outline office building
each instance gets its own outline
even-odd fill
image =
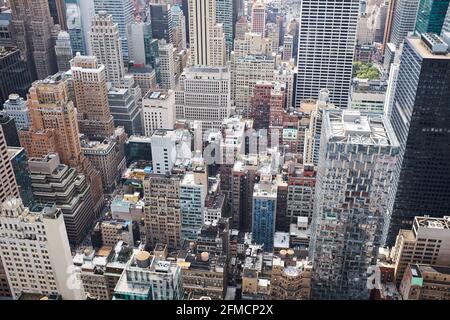
[[[67,32],[69,33],[71,47],[74,54],[78,52],[83,55],[87,55],[87,51],[86,44],[87,39],[85,33],[83,29],[83,17],[81,12],[80,3],[78,0],[67,0],[66,3]]]
[[[14,197],[18,198],[20,195],[19,193],[20,191],[16,182],[14,173],[14,169],[10,161],[8,154],[8,150],[3,130],[0,125],[0,160],[1,164],[0,168],[1,172],[0,187],[0,203],[4,202],[8,197]]]
[[[12,24],[11,22],[12,18],[11,9],[3,5],[2,7],[1,2],[0,3],[0,46],[5,47],[13,47],[15,44],[13,37],[12,30]]]
[[[182,240],[192,241],[197,239],[197,235],[200,231],[204,219],[203,218],[206,194],[208,186],[202,180],[202,175],[206,175],[206,173],[198,172],[187,172],[180,184],[180,201],[181,223],[181,234]]]
[[[121,126],[129,136],[134,135],[140,135],[142,132],[142,118],[141,114],[140,101],[142,98],[142,93],[140,87],[135,84],[133,76],[128,75],[123,78],[129,83],[120,87],[111,87],[108,93],[108,100],[110,113],[114,120],[114,125],[117,127]]]
[[[82,56],[77,54],[71,62],[72,81],[74,90],[78,116],[78,121],[80,132],[93,139],[102,139],[111,136],[114,131],[114,120],[110,112],[108,98],[107,75],[105,66],[98,61],[96,57],[92,56]]]
[[[450,4],[448,9],[446,15],[442,29],[442,35],[447,32],[447,33],[450,32]]]
[[[359,4],[359,0],[324,0],[304,0],[302,4],[299,30],[298,67],[295,104],[299,107],[302,100],[309,99],[317,99],[319,90],[326,88],[330,91],[330,101],[342,109],[347,107],[352,75],[352,66],[356,37]]]
[[[252,9],[251,19],[252,27],[252,32],[257,33],[258,33],[264,36],[265,35],[266,17],[266,9],[264,3],[260,2],[261,1],[257,1],[253,4]]]
[[[152,43],[154,39],[152,35],[152,25],[148,22],[136,21],[127,25],[127,32],[129,52],[129,62],[133,64],[133,67],[143,67],[147,65],[152,65],[155,54],[152,51]]]
[[[170,90],[175,89],[176,82],[175,73],[174,48],[172,43],[167,43],[163,40],[158,43],[159,53],[158,52],[159,60],[159,69],[160,75],[159,85],[161,89]]]
[[[3,109],[1,113],[5,114],[14,119],[15,125],[17,131],[28,128],[31,124],[31,119],[29,118],[28,107],[27,102],[23,98],[16,94],[10,94],[8,99],[3,105]]]
[[[8,155],[12,166],[20,196],[24,206],[31,208],[33,207],[35,203],[32,189],[30,172],[28,164],[28,158],[24,148],[18,147],[8,147]]]
[[[441,266],[439,265],[449,265],[450,261],[450,219],[447,215],[442,218],[434,218],[425,216],[415,216],[412,228],[408,229],[401,229],[397,236],[395,245],[392,249],[391,255],[395,268],[394,275],[394,279],[397,285],[401,283],[408,265],[416,263]]]
[[[144,193],[145,205],[144,209],[146,234],[147,242],[152,245],[159,243],[165,243],[171,249],[177,249],[181,247],[181,229],[180,192],[180,184],[183,177],[179,175],[171,175],[151,174],[149,178],[144,180]]]
[[[361,115],[359,111],[347,110],[324,110],[323,118],[319,161],[316,182],[314,210],[311,229],[310,256],[313,263],[312,286],[312,298],[317,299],[367,299],[369,294],[367,287],[367,268],[376,262],[384,226],[388,212],[389,200],[393,190],[395,166],[399,158],[399,144],[389,122],[380,115]],[[341,185],[337,190],[333,185]]]
[[[152,255],[145,251],[139,251],[132,256],[127,264],[115,287],[113,299],[116,300],[182,300],[184,295],[181,277],[181,268],[174,263],[166,259],[166,255],[160,256]]]
[[[142,102],[143,132],[145,136],[150,137],[158,129],[174,129],[175,123],[175,92],[172,90],[162,91],[150,91],[143,97]]]
[[[29,158],[29,167],[31,175],[31,183],[36,203],[45,204],[53,204],[60,209],[63,214],[68,238],[71,244],[78,244],[83,241],[93,223],[95,216],[93,209],[93,204],[91,188],[85,176],[77,173],[75,169],[61,163],[57,154],[49,154],[42,158]]]
[[[32,81],[31,79],[31,75],[28,69],[27,64],[21,57],[21,52],[15,47],[0,47],[0,106],[7,100],[9,95],[13,93],[19,94],[21,97],[26,98],[27,93]]]
[[[65,1],[63,0],[49,0],[48,2],[49,6],[50,14],[52,18],[55,25],[59,25],[62,30],[67,30],[66,16],[66,12]]]
[[[390,219],[390,224],[387,230],[387,244],[392,245],[400,229],[410,229],[413,222],[414,216],[419,216],[425,213],[431,216],[440,217],[448,213],[447,207],[450,203],[450,196],[446,189],[450,181],[450,159],[447,155],[447,142],[449,137],[447,120],[450,116],[449,108],[450,98],[450,74],[445,70],[450,70],[450,55],[447,51],[449,46],[434,34],[425,34],[421,38],[415,37],[407,38],[403,48],[393,102],[391,119],[393,127],[401,146],[401,161],[397,169],[398,184]],[[427,163],[427,170],[423,170],[423,163]],[[434,85],[428,86],[428,82]]]
[[[168,43],[173,43],[172,16],[171,9],[172,9],[170,4],[161,2],[161,3],[156,2],[149,4],[149,17],[151,22],[152,30],[152,34],[153,38],[160,40],[164,40]]]
[[[293,36],[292,36],[288,34],[284,36],[283,47],[283,60],[288,61],[290,61],[293,55]]]
[[[220,129],[223,120],[230,116],[231,109],[230,90],[231,90],[229,69],[226,67],[191,67],[185,69],[180,78],[178,87],[175,92],[176,114],[176,119],[191,122],[196,121],[200,123],[203,130]]]
[[[234,1],[230,0],[216,0],[216,23],[222,24],[225,37],[227,52],[228,57],[233,47],[233,28],[234,30],[233,21],[233,11]]]
[[[151,144],[151,137],[143,136],[130,136],[128,140],[126,141],[125,146],[125,151],[127,166],[128,166],[133,162],[141,160],[148,161],[151,163],[152,159]]]
[[[56,72],[56,61],[52,34],[54,27],[54,23],[49,11],[49,2],[45,0],[14,0],[10,2],[12,14],[12,27],[16,44],[28,64],[32,79],[43,79]],[[35,36],[39,33],[39,37]]]
[[[47,295],[60,294],[64,300],[84,300],[84,293],[74,273],[73,263],[62,212],[57,207],[49,205],[36,208],[32,211],[24,207],[20,199],[11,198],[1,204],[0,219],[2,227],[0,234],[0,252],[1,260],[5,262],[4,266],[7,276],[13,299],[17,299],[22,293],[30,293]]]
[[[275,64],[275,60],[261,55],[252,55],[236,59],[233,70],[232,83],[232,96],[234,99],[236,109],[236,113],[245,117],[249,117],[251,110],[250,111],[252,94],[255,86],[258,81],[272,81],[274,76]]]
[[[273,180],[272,182],[272,177],[266,174],[261,176],[260,182],[254,185],[252,213],[252,239],[257,244],[263,245],[265,251],[271,252],[273,248],[274,240],[276,216],[277,200],[277,187]]]
[[[2,128],[5,139],[8,146],[16,147],[20,147],[20,142],[14,118],[9,116],[5,113],[0,113],[0,125]]]
[[[224,66],[226,59],[226,50],[225,37],[223,29],[223,24],[218,24],[216,20],[216,13],[217,7],[216,0],[213,0],[205,2],[202,0],[189,0],[189,32],[191,59],[191,66]]]
[[[412,264],[408,266],[400,286],[399,290],[403,300],[450,300],[450,295],[448,292],[450,289],[450,268],[447,266],[432,266],[424,264]]]
[[[125,40],[121,39],[117,22],[114,22],[113,16],[104,11],[99,11],[92,19],[91,29],[89,35],[90,48],[93,56],[94,56],[98,59],[98,63],[104,65],[107,81],[116,86],[120,86],[125,73],[122,52],[122,46],[124,41],[126,41],[126,28],[124,34]],[[126,54],[128,58],[128,50]]]
[[[100,173],[102,180],[103,187],[106,192],[113,192],[117,186],[119,180],[126,167],[125,154],[124,156],[123,147],[118,139],[115,135],[102,141],[96,141],[82,140],[81,149],[84,155]],[[124,135],[123,128],[119,128],[116,130],[122,130],[122,135]]]
[[[306,217],[308,222],[311,222],[313,214],[313,209],[316,180],[316,171],[312,165],[305,164],[304,166],[299,165],[295,165],[288,174],[288,191],[287,198],[286,219],[286,223],[292,224],[297,222],[299,217]]]
[[[70,34],[65,31],[60,31],[56,40],[55,50],[56,56],[57,61],[58,71],[63,72],[70,70],[70,62],[73,58],[71,42],[70,41]]]
[[[420,0],[419,2],[417,15],[414,32],[415,34],[420,36],[423,33],[434,33],[440,35],[442,30],[446,15],[450,2],[449,0],[434,0],[430,1],[426,0]]]
[[[121,51],[119,52],[117,47],[106,48],[106,50],[112,50],[115,56],[120,53],[123,57],[123,61],[128,61],[128,48],[127,29],[127,25],[134,21],[134,6],[132,0],[94,0],[95,14],[102,15],[102,13],[106,13],[112,17],[112,24],[116,24],[119,34]],[[97,55],[95,49],[96,45],[93,45],[91,40],[92,51],[90,54],[97,56],[100,62],[108,66],[108,63],[101,58],[104,58]],[[109,29],[111,26],[108,20],[104,20],[105,29]],[[100,27],[99,21],[95,17],[91,23]],[[97,31],[91,30],[92,33]],[[114,31],[108,31],[110,32],[114,33]],[[111,37],[115,38],[114,35]]]

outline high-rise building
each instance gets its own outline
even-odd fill
[[[205,1],[201,0],[189,0],[189,27],[190,41],[191,65],[196,66],[224,66],[226,48],[225,41],[225,36],[223,33],[223,24],[217,24],[216,17],[216,12],[217,8],[216,4],[216,0]]]
[[[230,0],[216,0],[216,22],[223,25],[223,31],[225,35],[226,45],[228,57],[233,47],[233,27],[234,29],[233,22],[233,9],[234,1]]]
[[[171,90],[175,89],[176,82],[175,81],[175,71],[174,52],[174,48],[172,43],[168,43],[164,40],[160,40],[158,44],[159,52],[158,54],[159,58],[159,65],[160,79],[159,84],[161,88],[167,90]]]
[[[230,116],[231,107],[230,92],[231,88],[229,68],[225,67],[192,67],[185,69],[180,78],[179,82],[179,86],[175,92],[176,114],[176,119],[183,119],[191,122],[198,121],[201,125],[203,130],[214,129],[220,129],[223,120]]]
[[[260,182],[254,185],[252,213],[252,239],[257,244],[264,245],[264,250],[270,252],[272,251],[274,242],[275,227],[276,219],[277,195],[277,186],[272,180],[271,176],[267,174],[263,174],[261,177]]]
[[[416,35],[420,35],[423,33],[434,33],[440,36],[447,11],[449,7],[450,1],[448,0],[420,0],[419,2],[417,15],[414,32]]]
[[[27,102],[23,98],[16,94],[10,94],[8,99],[3,105],[3,111],[0,113],[3,113],[14,119],[17,131],[28,128],[31,124],[31,120],[29,116],[28,107]]]
[[[14,0],[9,2],[12,12],[12,23],[16,44],[27,61],[33,79],[42,79],[52,74],[56,71],[56,63],[53,38],[52,34],[54,26],[53,20],[50,13],[48,0]],[[41,36],[36,36],[38,34]]]
[[[446,15],[442,29],[442,35],[446,32],[450,32],[450,4],[449,7],[447,11]]]
[[[67,30],[66,13],[65,1],[63,0],[49,0],[48,2],[49,6],[50,14],[52,18],[55,25],[59,25],[62,30]]]
[[[1,204],[0,219],[2,226],[0,233],[0,240],[2,244],[0,251],[1,260],[5,262],[4,267],[7,275],[13,298],[17,299],[22,293],[34,293],[46,295],[59,294],[66,300],[84,300],[84,293],[74,273],[73,263],[62,212],[57,207],[49,205],[36,208],[32,211],[24,207],[20,199],[11,198]]]
[[[202,171],[192,172],[187,172],[184,176],[180,184],[180,201],[181,223],[181,234],[182,240],[189,241],[193,241],[197,239],[197,235],[200,231],[203,224],[203,218],[207,188],[207,184],[203,178],[206,174],[203,167]]]
[[[0,192],[0,203],[2,203],[9,197],[14,197],[18,198],[20,196],[19,191],[18,185],[17,185],[14,173],[14,169],[9,159],[8,150],[3,132],[3,130],[0,125],[0,161],[1,167]]]
[[[12,17],[11,10],[7,7],[0,4],[0,46],[5,47],[11,47],[15,45],[14,38],[13,40],[12,23],[11,24]]]
[[[449,138],[450,104],[450,55],[447,44],[434,34],[424,34],[421,38],[415,37],[407,38],[404,44],[393,101],[391,121],[401,147],[401,161],[397,169],[398,184],[390,217],[390,225],[387,234],[387,244],[392,246],[399,229],[409,229],[413,222],[414,217],[425,214],[436,217],[440,217],[448,213],[447,207],[450,206],[450,194],[445,190],[450,182],[450,160],[447,150],[447,142]],[[428,170],[422,170],[425,162]]]
[[[359,0],[302,0],[299,31],[298,60],[298,68],[295,104],[299,107],[301,101],[307,99],[316,99],[320,90],[324,88],[329,89],[331,102],[342,109],[347,107],[352,75],[352,66],[355,46],[359,4]]]
[[[57,38],[55,48],[56,57],[57,61],[58,71],[63,72],[70,70],[70,61],[73,57],[71,44],[70,39],[70,34],[65,31],[60,31]]]
[[[25,206],[31,208],[34,206],[35,202],[33,193],[32,188],[30,172],[28,164],[28,158],[24,148],[16,147],[8,147],[8,153],[10,160],[14,173],[19,190],[20,194],[20,198]]]
[[[126,168],[126,164],[124,151],[119,140],[115,135],[102,141],[82,141],[82,151],[85,156],[101,174],[103,187],[108,192],[113,192],[117,185],[119,179]],[[117,134],[119,135],[125,135],[124,129],[120,127],[115,131],[122,131]]]
[[[312,295],[314,299],[367,299],[369,294],[367,287],[367,268],[376,262],[389,203],[389,198],[393,191],[395,165],[398,160],[399,144],[387,119],[379,115],[361,115],[360,111],[346,110],[325,110],[323,114],[322,137],[316,183],[314,210],[311,229],[310,256],[313,262]],[[337,184],[341,188],[333,188]]]
[[[15,47],[0,47],[0,106],[7,100],[9,95],[13,93],[18,93],[21,97],[26,98],[27,93],[32,81],[31,79],[31,75],[28,69],[27,64],[21,57],[21,52]]]
[[[125,131],[129,136],[134,135],[140,135],[142,130],[140,102],[142,98],[142,93],[140,87],[135,84],[133,75],[127,75],[123,78],[124,82],[124,85],[117,87],[111,87],[108,93],[108,99],[110,110],[110,112],[114,119],[114,123],[116,127],[123,126]]]
[[[144,97],[142,101],[142,108],[143,126],[144,136],[151,137],[154,132],[159,129],[174,129],[175,123],[175,94],[173,90],[164,91],[149,91]]]
[[[172,16],[171,9],[171,5],[166,3],[149,3],[149,15],[151,23],[152,29],[152,35],[154,39],[164,40],[168,43],[173,43]]]
[[[393,16],[391,33],[389,42],[394,44],[396,48],[399,48],[403,41],[409,33],[413,32],[415,27],[418,8],[419,0],[397,0],[395,6],[394,16]]]
[[[250,114],[251,100],[253,90],[257,82],[262,81],[272,81],[274,77],[275,64],[275,60],[262,55],[249,55],[249,56],[238,58],[233,62],[232,93],[236,108],[236,112],[244,117],[249,117]]]
[[[99,13],[94,16],[92,20],[91,31],[89,34],[90,44],[92,55],[96,57],[99,63],[104,65],[107,80],[113,84],[113,85],[120,86],[125,73],[122,52],[122,46],[121,41],[118,24],[113,21],[113,16],[104,11],[99,11]],[[126,28],[124,36],[126,38]],[[128,50],[127,52],[127,58],[128,56]]]
[[[287,200],[286,219],[289,224],[297,223],[299,217],[306,217],[310,223],[313,215],[313,209],[317,170],[311,165],[305,165],[303,166],[295,166],[288,175],[288,189]]]
[[[252,28],[252,32],[257,33],[258,33],[264,36],[265,35],[266,17],[266,10],[265,6],[263,2],[258,1],[253,4],[252,9],[251,18]]]
[[[91,188],[85,176],[77,173],[75,169],[61,163],[57,154],[49,154],[41,158],[29,158],[29,167],[31,175],[31,181],[34,197],[37,204],[54,204],[63,214],[68,239],[71,244],[78,244],[82,242],[90,229],[95,218],[95,214],[93,210],[93,204]]]
[[[144,190],[145,208],[144,206],[146,235],[147,242],[153,245],[160,243],[165,243],[170,249],[176,249],[181,247],[181,216],[179,196],[180,188],[180,184],[183,177],[179,175],[173,175],[151,174],[149,178],[144,181]]]
[[[293,53],[293,36],[292,36],[288,34],[284,36],[283,51],[283,60],[288,61],[290,61],[292,57]]]
[[[82,56],[77,54],[71,62],[72,79],[77,109],[80,132],[92,139],[103,139],[112,135],[114,131],[114,122],[109,108],[108,95],[108,91],[105,66],[98,62],[97,58],[93,56]]]
[[[5,113],[0,113],[0,125],[2,128],[5,139],[8,146],[18,147],[20,146],[20,142],[18,133],[14,118]]]
[[[119,52],[117,48],[106,48],[106,50],[115,50],[114,55],[120,53],[124,61],[128,62],[128,48],[127,25],[134,21],[134,12],[133,14],[134,6],[132,0],[94,0],[95,13],[101,15],[102,12],[106,12],[109,15],[111,15],[112,23],[117,25],[119,36],[118,35],[121,45],[121,52]],[[106,25],[106,29],[110,29],[110,22],[108,20],[101,20],[104,22],[97,25],[99,28],[101,24]],[[89,54],[96,55],[103,64],[108,65],[101,57],[97,55],[95,51],[93,51]],[[95,24],[100,21],[94,18],[91,24]],[[95,32],[93,29],[91,32]],[[95,45],[91,46],[95,48]]]
[[[401,229],[398,234],[396,240],[395,245],[392,249],[391,254],[392,260],[395,267],[394,272],[394,276],[395,282],[399,285],[404,277],[404,274],[409,264],[417,263],[433,265],[449,265],[450,261],[450,217],[446,216],[442,218],[434,218],[425,216],[415,216],[412,228],[408,229]]]
[[[129,51],[129,62],[132,62],[134,67],[143,67],[146,65],[152,65],[151,56],[154,55],[151,51],[153,39],[152,34],[152,25],[148,22],[137,21],[127,25],[127,31]]]
[[[78,0],[66,0],[66,6],[67,28],[67,32],[69,33],[71,46],[73,53],[81,52],[79,54],[85,55],[87,54],[85,32],[84,34],[82,17],[80,5]]]
[[[68,97],[68,81],[62,73],[58,73],[43,80],[35,81],[30,89],[28,104],[32,125],[28,130],[20,130],[19,135],[21,144],[26,150],[29,157],[36,157],[41,158],[45,156],[50,152],[57,152],[62,163],[71,167],[76,168],[78,172],[84,173],[91,187],[94,204],[94,210],[99,210],[104,202],[103,195],[101,177],[97,171],[93,168],[91,163],[84,157],[81,151],[77,118],[77,111],[73,103]]]
[[[185,16],[179,5],[176,5],[171,8],[172,22],[172,35],[174,46],[179,50],[177,51],[185,50],[187,45]]]

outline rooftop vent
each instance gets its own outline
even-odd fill
[[[421,35],[421,38],[424,43],[433,54],[446,54],[448,49],[448,44],[443,41],[440,37],[435,34],[431,33],[425,33]]]

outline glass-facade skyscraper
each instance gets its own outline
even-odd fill
[[[415,34],[419,35],[423,33],[433,33],[440,34],[443,26],[446,14],[449,7],[450,0],[420,0],[419,5],[416,22],[415,29]]]
[[[397,168],[398,185],[392,212],[390,225],[387,236],[387,245],[393,245],[399,229],[410,229],[413,222],[414,216],[426,215],[440,217],[447,215],[450,205],[450,56],[447,45],[438,36],[426,34],[420,37],[408,37],[405,41],[400,66],[392,109],[391,122],[401,145],[402,164]]]

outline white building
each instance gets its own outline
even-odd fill
[[[186,120],[193,123],[195,121],[201,123],[202,130],[215,129],[220,129],[223,120],[229,116],[231,111],[230,89],[230,73],[228,67],[193,67],[185,69],[181,76],[178,89],[175,93],[176,111],[176,118],[180,120]]]
[[[342,108],[347,108],[352,75],[352,65],[356,41],[356,33],[360,0],[302,0],[299,32],[298,55],[298,67],[297,86],[295,104],[299,107],[302,100],[311,99],[317,99],[319,90],[326,88],[330,90],[331,102]]]
[[[144,135],[150,137],[158,129],[173,129],[175,124],[175,94],[173,90],[169,90],[167,91],[149,91],[144,97],[142,101],[142,109],[143,123]]]
[[[160,78],[160,88],[168,90],[171,89],[175,89],[176,84],[175,77],[174,47],[172,43],[168,43],[164,40],[160,40],[158,44],[159,50],[159,56]]]
[[[7,114],[9,117],[14,118],[16,127],[18,131],[22,129],[27,129],[31,124],[31,119],[29,118],[28,107],[27,102],[23,98],[16,94],[10,94],[8,99],[3,105],[3,109],[2,113]]]
[[[160,129],[155,131],[151,137],[152,157],[153,173],[162,174],[170,173],[175,164],[183,164],[185,160],[191,158],[191,136],[187,130],[164,130]]]
[[[319,162],[317,174],[314,210],[311,229],[310,256],[313,262],[312,294],[314,299],[367,299],[369,295],[367,288],[367,268],[376,262],[378,249],[381,244],[383,230],[387,216],[391,191],[394,186],[394,173],[399,151],[399,144],[389,121],[381,115],[361,115],[360,111],[348,110],[324,110],[323,118]]]
[[[197,174],[192,172],[187,172],[180,184],[180,199],[181,221],[181,234],[182,239],[192,241],[197,239],[197,235],[200,230],[204,220],[204,208],[207,189],[207,185],[200,178],[201,174]]]
[[[92,55],[96,56],[100,64],[104,65],[106,69],[107,80],[115,86],[120,86],[122,79],[125,74],[118,25],[113,22],[113,17],[105,12],[107,11],[100,11],[99,14],[95,15],[92,20],[91,29],[89,36]]]
[[[33,293],[46,295],[57,294],[61,295],[64,300],[80,300],[85,297],[81,285],[74,272],[74,268],[63,217],[62,212],[54,206],[46,206],[35,212],[31,212],[28,208],[24,207],[20,199],[10,198],[2,204],[0,214],[0,256],[7,275],[13,298],[17,299],[22,293]]]
[[[70,35],[65,31],[60,31],[56,40],[55,49],[56,57],[57,61],[58,71],[63,72],[70,70],[70,61],[73,57]]]

